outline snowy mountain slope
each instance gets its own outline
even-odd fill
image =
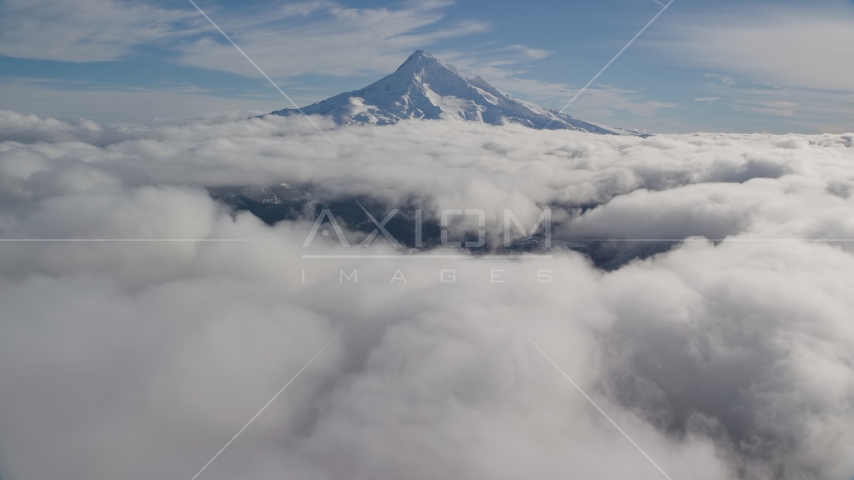
[[[516,99],[494,88],[481,78],[464,79],[455,68],[440,61],[430,54],[419,50],[412,54],[395,72],[360,90],[343,93],[301,109],[307,114],[316,114],[332,116],[338,124],[368,124],[385,125],[412,118],[478,121],[496,125],[508,123],[516,123],[539,129],[569,129],[604,134],[639,135],[636,132],[606,127],[583,121],[550,109]],[[297,109],[284,109],[270,113],[283,116],[299,114]]]

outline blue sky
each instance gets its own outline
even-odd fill
[[[363,86],[394,70],[413,50],[423,49],[456,66],[467,76],[480,75],[495,86],[518,97],[558,109],[662,8],[659,0],[626,0],[523,2],[497,0],[392,2],[374,1],[309,2],[197,0],[199,5],[301,105]],[[854,130],[854,4],[851,0],[782,1],[747,0],[733,1],[677,0],[566,112],[576,117],[622,127],[654,132],[720,131],[725,132],[838,132]],[[204,19],[188,1],[138,0],[0,0],[0,109],[62,117],[84,117],[101,121],[144,122],[168,118],[188,118],[226,110],[269,111],[289,105]]]

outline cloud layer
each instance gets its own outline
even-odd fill
[[[249,239],[253,242],[1,242],[0,252],[0,474],[4,478],[190,478],[331,338],[333,344],[204,472],[204,478],[547,478],[662,478],[661,474],[516,329],[527,333],[671,478],[850,478],[854,470],[854,331],[851,324],[852,249],[843,239],[854,239],[854,134],[803,136],[701,134],[629,138],[556,131],[535,136],[524,127],[413,121],[387,127],[335,127],[317,118],[338,149],[299,118],[238,119],[225,115],[185,124],[113,128],[86,122],[70,123],[3,112],[0,116],[0,238]],[[447,208],[482,208],[492,229],[507,207],[527,226],[549,205],[555,212],[557,239],[611,238],[615,248],[642,238],[688,239],[668,251],[609,272],[596,269],[582,253],[556,250],[552,259],[514,261],[497,259],[305,260],[302,244],[315,218],[269,225],[211,200],[204,187],[228,185],[268,185],[279,182],[307,185],[326,196],[368,196],[388,206],[415,201],[432,217]],[[311,253],[345,253],[330,236],[313,243]],[[369,253],[394,254],[379,238]],[[453,270],[457,283],[442,283],[441,270]],[[359,282],[341,278],[356,270]]]

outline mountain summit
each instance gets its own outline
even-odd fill
[[[303,108],[303,113],[332,116],[338,124],[372,124],[381,125],[394,124],[403,119],[445,119],[465,121],[476,121],[496,125],[515,123],[538,129],[569,129],[604,134],[617,134],[636,135],[636,132],[605,127],[573,118],[560,112],[516,99],[494,88],[481,78],[465,79],[453,66],[445,64],[429,53],[420,50],[415,52],[393,73],[362,89],[343,93]],[[298,109],[284,109],[270,113],[285,116],[299,114]]]

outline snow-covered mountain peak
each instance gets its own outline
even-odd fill
[[[407,58],[405,62],[399,66],[395,73],[420,70],[432,68],[447,68],[458,74],[458,73],[454,67],[447,65],[429,53],[422,50],[417,50]]]
[[[559,112],[516,99],[491,86],[479,76],[467,80],[453,66],[446,64],[426,51],[418,50],[411,55],[393,73],[362,89],[343,93],[303,108],[303,113],[332,116],[338,124],[371,124],[382,125],[393,124],[405,119],[438,119],[482,122],[496,125],[516,123],[534,128],[567,129],[586,131],[605,134],[637,134],[633,132],[605,127],[573,118]],[[271,113],[278,115],[290,115],[299,114],[297,109],[285,109]]]

